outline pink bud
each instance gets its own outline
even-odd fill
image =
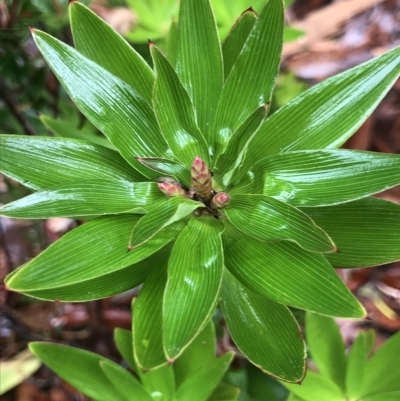
[[[161,191],[168,197],[170,197],[185,196],[186,194],[185,190],[183,188],[176,184],[165,181],[164,182],[158,183],[158,186]]]
[[[191,167],[191,179],[193,188],[197,193],[198,195],[206,200],[210,199],[212,195],[212,180],[210,171],[208,167],[204,161],[199,157],[195,157],[195,158]]]
[[[222,208],[226,207],[229,203],[231,199],[229,195],[224,192],[219,192],[213,197],[212,201],[213,205],[218,208]]]

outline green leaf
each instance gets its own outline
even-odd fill
[[[165,199],[165,195],[159,190],[156,183],[142,182],[135,183],[118,181],[81,181],[72,184],[60,185],[45,191],[41,191],[28,196],[6,205],[0,209],[0,214],[5,216],[17,218],[42,219],[53,217],[70,217],[113,214],[125,213],[137,211],[141,211],[149,204]]]
[[[192,165],[194,157],[198,156],[205,160],[209,165],[209,158],[207,144],[197,125],[195,112],[189,96],[172,67],[167,60],[154,45],[150,45],[150,49],[157,75],[153,93],[153,103],[156,116],[161,130],[167,143],[178,160],[180,160],[189,170]]]
[[[153,178],[154,174],[137,161],[135,157],[164,157],[169,158],[170,153],[160,131],[153,111],[147,101],[126,83],[82,55],[74,49],[52,37],[34,29],[33,36],[38,47],[51,68],[81,112],[102,132],[103,132],[126,160],[146,177]]]
[[[331,148],[338,148],[357,130],[392,86],[400,73],[400,47],[368,62],[326,80],[314,86],[291,101],[269,117],[254,136],[249,145],[245,162],[245,169],[249,169],[255,162],[266,156],[282,152],[301,150]]]
[[[32,137],[12,135],[0,135],[0,171],[13,179],[34,190],[47,189],[54,186],[78,182],[87,180],[141,181],[144,177],[137,172],[122,159],[118,153],[106,148],[81,141],[70,139],[42,137]]]
[[[68,121],[66,121],[59,119],[54,119],[50,117],[41,115],[40,118],[41,122],[51,131],[57,136],[67,138],[82,140],[89,142],[93,144],[103,146],[113,150],[116,148],[104,137],[99,136],[92,133],[89,133],[84,130],[80,130]]]
[[[154,81],[154,74],[150,67],[143,59],[119,34],[88,8],[77,2],[73,2],[69,6],[71,26],[74,42],[76,49],[85,56],[127,83],[146,100],[151,104],[152,92]]]
[[[131,369],[136,373],[136,364],[134,360],[133,349],[132,332],[128,330],[120,328],[116,328],[114,331],[114,342],[115,342],[119,352],[124,359],[128,364]]]
[[[305,347],[300,329],[293,316],[287,308],[247,289],[230,273],[225,269],[224,278],[221,293],[221,304],[225,319],[230,333],[239,350],[254,364],[269,374],[281,380],[292,382],[300,382],[305,374]]]
[[[221,154],[217,161],[216,168],[217,172],[222,175],[222,174],[226,173],[222,181],[225,186],[229,185],[231,181],[235,178],[235,174],[237,169],[240,165],[244,156],[242,152],[248,140],[254,132],[259,127],[266,115],[267,110],[264,106],[259,108],[252,114],[248,118],[233,134],[223,154]]]
[[[215,328],[211,320],[201,332],[183,352],[173,365],[175,373],[175,380],[178,387],[191,376],[196,374],[203,366],[208,366],[208,364],[213,362],[216,358],[216,347]]]
[[[100,362],[100,366],[106,376],[110,381],[118,390],[122,394],[126,400],[131,401],[155,401],[149,393],[136,378],[125,369],[114,363],[110,361],[102,360]]]
[[[175,197],[167,200],[164,195],[165,202],[159,203],[148,209],[148,213],[140,219],[133,229],[131,243],[132,248],[135,248],[143,244],[148,241],[162,229],[182,219],[190,214],[198,208],[206,207],[202,203],[190,200],[183,196]]]
[[[210,121],[216,110],[223,84],[223,66],[221,49],[216,25],[209,0],[181,0],[180,4],[177,47],[176,72],[187,91],[192,101],[197,114],[197,122],[208,143],[211,144],[212,134],[210,128]]]
[[[175,67],[177,55],[177,42],[178,28],[178,24],[174,19],[171,23],[170,29],[168,34],[167,43],[167,48],[166,52],[167,58],[170,63],[173,67]]]
[[[222,356],[215,360],[205,365],[194,374],[189,376],[176,391],[176,401],[206,401],[221,380],[231,361],[234,355],[234,352],[227,352]]]
[[[393,392],[388,392],[377,394],[367,396],[362,398],[362,401],[398,401],[400,397],[400,391],[395,391]]]
[[[97,354],[76,348],[63,345],[43,342],[32,342],[28,346],[34,354],[38,357],[58,375],[64,379],[79,391],[98,401],[121,401],[126,399],[109,380],[101,368],[99,362],[104,361],[113,362]]]
[[[370,152],[343,150],[317,150],[281,153],[261,160],[254,168],[254,173],[260,182],[261,193],[288,203],[294,206],[326,206],[345,202],[370,195],[388,189],[400,183],[400,156],[396,155]]]
[[[284,386],[297,396],[298,396],[301,401],[342,401],[344,400],[342,392],[336,384],[325,377],[308,370],[304,380],[300,385],[296,384],[282,383]]]
[[[395,391],[400,393],[400,371],[398,368],[398,355],[400,355],[400,332],[397,332],[385,342],[371,358],[367,362],[365,369],[364,385],[362,393],[365,395],[370,395],[385,392]]]
[[[346,388],[348,396],[351,400],[358,400],[362,395],[362,390],[364,381],[366,361],[371,350],[370,342],[372,337],[373,341],[375,337],[375,333],[372,329],[365,332],[360,332],[354,342],[348,355],[346,375]]]
[[[226,38],[222,44],[222,50],[224,65],[224,72],[225,80],[228,76],[238,58],[249,35],[254,25],[257,20],[257,15],[252,9],[248,9],[241,15],[234,25]]]
[[[367,198],[344,204],[320,208],[304,208],[303,211],[309,215],[321,228],[328,232],[338,248],[339,252],[325,256],[334,267],[343,268],[349,268],[373,266],[400,260],[400,206],[390,202],[374,198]]]
[[[284,29],[283,42],[286,43],[294,41],[300,38],[305,35],[305,31],[294,28],[289,26],[285,26]]]
[[[220,382],[215,389],[207,401],[216,401],[237,400],[238,398],[240,393],[240,389],[236,386],[222,382]]]
[[[312,311],[326,315],[357,318],[365,316],[365,312],[363,308],[322,255],[305,251],[300,248],[295,244],[284,241],[266,243],[250,238],[244,238],[236,242],[225,251],[225,265],[236,277],[240,281],[250,289],[263,295],[274,301],[298,308]]]
[[[164,347],[167,358],[171,360],[175,360],[203,328],[211,317],[216,304],[222,279],[223,261],[222,243],[221,236],[223,229],[223,225],[212,217],[203,216],[199,219],[193,217],[177,239],[172,250],[168,266],[168,280],[164,296],[163,311],[164,333]]]
[[[87,223],[69,232],[34,259],[26,264],[6,280],[8,288],[16,291],[25,292],[44,290],[52,290],[59,291],[59,298],[55,294],[54,299],[63,299],[62,288],[70,286],[70,288],[81,285],[81,290],[93,279],[101,277],[120,270],[142,261],[163,247],[175,237],[181,226],[174,227],[170,225],[169,230],[163,231],[142,246],[128,253],[127,248],[130,234],[132,227],[138,219],[136,215],[122,216],[104,217]],[[138,271],[134,276],[139,285],[149,273],[149,265],[147,271],[138,267]],[[81,294],[89,298],[91,293],[85,292]]]
[[[345,385],[346,366],[347,364],[345,352],[345,348],[339,328],[332,318],[311,313],[306,313],[306,334],[307,342],[312,358],[317,366],[321,375],[333,382],[341,389],[344,395],[346,386]]]
[[[239,230],[248,235],[257,239],[270,241],[283,240],[290,240],[295,242],[303,248],[313,252],[331,252],[335,249],[332,241],[326,233],[320,228],[305,214],[299,210],[287,204],[270,197],[258,195],[234,195],[225,211],[228,220]]]
[[[233,133],[256,109],[270,102],[273,88],[275,83],[279,68],[282,46],[284,16],[283,11],[283,4],[281,0],[269,0],[252,29],[225,83],[218,105],[215,120],[212,125],[216,137],[214,141],[214,154],[218,155],[224,150]]]
[[[135,358],[140,368],[147,370],[152,369],[166,363],[166,360],[163,349],[163,339],[162,308],[164,291],[167,280],[167,262],[163,265],[159,266],[150,273],[145,282],[134,304],[132,328]]]

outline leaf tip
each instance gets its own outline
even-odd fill
[[[30,27],[29,25],[29,29],[32,34],[34,34],[36,29],[34,27]]]
[[[75,0],[68,0],[68,6],[70,6],[77,1]]]
[[[242,12],[241,16],[245,15],[246,14],[252,14],[257,17],[258,15],[255,10],[251,7],[249,7],[249,8]]]

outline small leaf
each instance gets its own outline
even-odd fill
[[[137,379],[125,369],[121,367],[113,362],[105,360],[100,360],[100,366],[106,376],[110,381],[118,390],[118,392],[122,394],[126,400],[133,401],[155,401],[151,396]]]
[[[245,238],[239,240],[225,250],[225,265],[236,278],[249,288],[274,301],[302,309],[308,310],[327,315],[334,316],[359,318],[365,316],[365,312],[363,308],[322,255],[305,251],[300,248],[295,244],[284,241],[266,243],[250,238]]]
[[[148,209],[148,213],[138,221],[133,230],[131,245],[133,249],[148,241],[162,229],[184,218],[198,208],[205,207],[202,203],[190,200],[182,196],[175,197],[167,200],[164,195],[165,202],[159,203]]]
[[[118,153],[106,148],[86,142],[64,138],[32,137],[12,135],[0,135],[0,171],[13,179],[34,190],[47,189],[54,186],[78,182],[84,180],[143,181],[143,176],[134,170]]]
[[[250,169],[253,164],[264,157],[278,153],[299,150],[307,150],[328,148],[332,149],[340,147],[361,125],[392,86],[400,73],[400,47],[368,62],[326,80],[312,87],[288,103],[268,118],[252,139],[249,145],[245,162],[245,169]]]
[[[400,184],[400,156],[396,155],[360,151],[338,150],[318,150],[281,153],[261,160],[254,168],[254,174],[260,181],[261,193],[288,203],[294,206],[326,206],[346,202],[374,194]]]
[[[283,240],[291,240],[297,243],[304,249],[314,252],[330,252],[334,251],[334,245],[329,236],[301,211],[287,204],[266,196],[252,195],[233,195],[229,205],[224,211],[229,221],[239,230],[248,235],[257,239],[270,241]]]
[[[150,273],[145,282],[134,304],[132,328],[135,358],[140,368],[146,370],[155,368],[166,363],[166,360],[163,349],[163,339],[162,308],[164,291],[167,280],[167,260],[164,265],[159,266]]]
[[[344,396],[345,390],[345,379],[347,360],[346,362],[345,348],[339,328],[333,319],[328,317],[319,315],[312,313],[306,313],[306,334],[307,342],[312,358],[317,366],[321,375],[333,382],[341,389]]]
[[[241,15],[234,25],[226,38],[222,44],[222,49],[224,65],[224,74],[226,80],[229,74],[238,58],[249,35],[254,25],[257,20],[257,15],[252,9],[248,9]]]
[[[29,344],[29,349],[57,374],[78,390],[97,401],[118,401],[127,400],[109,380],[101,368],[99,362],[104,361],[113,362],[97,354],[80,349],[58,344],[42,342],[34,342]]]
[[[215,155],[219,155],[225,148],[234,131],[258,108],[270,102],[273,88],[275,83],[279,68],[282,46],[284,16],[283,11],[283,4],[281,0],[269,0],[265,6],[249,35],[225,83],[217,109],[215,119],[212,125],[215,136],[213,147]]]
[[[269,374],[281,380],[292,382],[301,382],[305,373],[305,347],[299,327],[293,316],[285,306],[274,302],[246,288],[230,273],[225,269],[223,284],[221,292],[221,304],[225,319],[230,333],[239,350],[254,364]]]
[[[315,222],[331,236],[338,248],[338,253],[326,255],[330,263],[336,268],[349,268],[373,266],[400,260],[400,206],[390,202],[374,198],[367,198],[344,204],[320,208],[304,208],[303,211],[309,215]]]
[[[210,121],[216,110],[223,84],[223,66],[221,49],[216,25],[209,0],[181,0],[180,5],[177,44],[176,71],[182,83],[189,94],[197,114],[198,126],[209,144],[211,143]]]
[[[126,83],[82,55],[74,49],[45,33],[34,29],[33,37],[39,49],[73,101],[81,111],[110,141],[130,164],[148,178],[153,178],[154,174],[137,161],[136,157],[162,157],[169,158],[171,155],[159,129],[154,113],[147,101]]]
[[[233,352],[228,352],[217,359],[205,365],[195,373],[189,376],[178,388],[176,392],[176,401],[206,401],[209,396],[210,396],[217,385],[228,368],[234,354]]]
[[[211,317],[216,304],[222,279],[223,259],[221,234],[223,230],[222,224],[211,216],[207,217],[203,216],[200,220],[193,217],[177,239],[172,250],[168,265],[168,280],[164,295],[163,311],[164,331],[164,349],[168,359],[176,359],[203,328]]]
[[[165,199],[165,197],[159,189],[156,183],[140,182],[136,183],[112,181],[82,181],[71,184],[61,185],[45,191],[38,192],[6,205],[0,209],[0,214],[6,216],[16,218],[41,219],[56,217],[96,216],[110,214],[129,213],[127,212],[141,211],[149,204]]]
[[[194,156],[199,156],[209,162],[207,144],[197,125],[195,112],[189,96],[172,67],[166,59],[154,45],[150,45],[150,49],[157,75],[153,93],[153,103],[156,116],[162,132],[167,143],[178,160],[180,160],[189,170],[193,162]]]
[[[114,342],[115,342],[119,352],[124,359],[128,364],[131,369],[136,373],[136,364],[134,360],[133,353],[133,349],[132,332],[128,330],[117,327],[114,331]]]

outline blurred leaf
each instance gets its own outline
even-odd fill
[[[398,401],[400,396],[400,391],[395,391],[393,392],[388,392],[377,394],[367,396],[362,398],[362,401]]]
[[[300,38],[305,35],[305,32],[302,30],[297,29],[289,26],[285,26],[284,29],[283,42],[286,43],[294,41]]]
[[[334,251],[334,244],[327,234],[320,228],[305,214],[296,208],[267,196],[257,195],[235,195],[226,209],[225,213],[229,221],[239,230],[253,238],[269,241],[274,241],[284,239],[293,241],[305,249],[314,252],[330,252]]]
[[[285,241],[264,243],[251,238],[245,238],[239,240],[225,251],[225,265],[236,277],[240,281],[249,288],[274,301],[299,308],[333,316],[350,317],[361,317],[365,316],[365,311],[333,269],[322,255],[305,251],[301,249],[296,245]]]
[[[168,264],[168,280],[164,296],[163,311],[164,333],[164,347],[167,358],[171,360],[176,359],[203,328],[211,317],[216,305],[222,280],[223,260],[223,255],[221,235],[223,230],[223,224],[211,217],[199,219],[192,217],[187,226],[178,237],[174,244]]]
[[[136,364],[134,360],[133,353],[133,349],[132,332],[128,330],[117,327],[114,331],[114,340],[119,352],[124,359],[128,364],[131,369],[136,373]]]
[[[343,268],[374,266],[395,261],[400,259],[400,206],[390,202],[374,198],[367,198],[344,204],[320,208],[304,208],[303,211],[309,215],[315,222],[331,236],[337,247],[339,252],[325,256],[334,267]]]
[[[225,269],[221,298],[221,304],[229,331],[233,340],[241,352],[254,364],[271,375],[285,381],[298,382],[302,380],[305,372],[305,347],[299,327],[289,310],[283,305],[274,302],[246,288]]]
[[[221,382],[222,383],[219,383],[214,391],[211,395],[207,400],[208,401],[218,401],[233,400],[237,400],[240,393],[240,389],[237,387],[233,385]]]
[[[0,171],[28,187],[36,190],[47,189],[54,186],[78,182],[84,180],[102,180],[100,179],[119,181],[140,181],[144,178],[124,161],[118,153],[103,147],[82,141],[60,138],[32,137],[12,135],[0,135]]]

